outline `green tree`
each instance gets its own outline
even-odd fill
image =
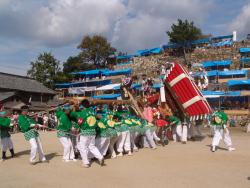
[[[54,85],[57,78],[57,74],[60,70],[59,64],[60,64],[58,60],[50,53],[45,52],[40,54],[39,55],[36,60],[31,62],[30,65],[31,65],[31,69],[27,71],[27,76],[28,76],[42,83],[46,86],[50,88],[54,88]]]
[[[187,20],[183,21],[180,19],[179,18],[177,24],[172,24],[171,29],[170,31],[167,31],[167,35],[169,36],[169,40],[172,44],[173,43],[180,45],[180,49],[181,49],[184,56],[185,61],[186,63],[186,51],[190,49],[191,49],[191,41],[196,40],[202,38],[202,34],[201,29],[200,29],[194,25],[194,22],[190,22]]]
[[[105,67],[107,62],[108,58],[116,52],[116,49],[112,47],[105,37],[99,35],[95,35],[93,36],[85,36],[78,47],[81,51],[81,53],[80,54],[83,59],[84,62],[92,63],[93,64],[97,67]]]
[[[88,70],[95,69],[95,66],[92,64],[83,62],[83,59],[81,55],[77,55],[79,56],[71,56],[66,60],[67,61],[63,63],[63,72],[65,75],[69,75],[69,73],[75,72]]]

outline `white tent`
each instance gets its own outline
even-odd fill
[[[116,88],[116,87],[120,87],[120,84],[108,84],[110,85],[106,85],[98,88],[95,90],[99,91],[112,90]]]
[[[85,92],[90,91],[95,91],[96,89],[95,85],[94,87],[81,87],[69,88],[68,91],[70,94],[85,94]]]

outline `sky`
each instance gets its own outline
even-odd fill
[[[0,0],[0,72],[4,72],[22,75],[25,75],[30,66],[30,62],[35,60],[40,53],[45,52],[51,52],[62,64],[70,56],[78,55],[79,51],[76,47],[84,36],[88,35],[99,34],[104,35],[117,50],[124,52],[133,53],[137,50],[158,47],[169,42],[166,33],[170,28],[172,24],[176,22],[178,18],[194,21],[195,25],[202,29],[203,34],[211,34],[215,36],[232,34],[233,31],[237,31],[237,38],[240,40],[245,38],[250,31],[250,0]]]

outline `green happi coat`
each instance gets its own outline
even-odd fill
[[[62,137],[66,137],[69,136],[69,135],[70,130],[71,132],[72,124],[70,120],[67,115],[66,115],[62,109],[58,108],[56,111],[56,115],[58,119],[58,123],[57,130],[58,130],[57,135],[58,138]]]
[[[213,117],[212,120],[211,125],[216,127],[217,128],[225,128],[226,125],[228,120],[228,117],[224,112],[220,111],[221,112],[216,112],[211,116]]]
[[[130,117],[131,118],[126,119],[125,123],[126,123],[129,129],[130,133],[132,133],[136,132],[136,123],[134,119]]]
[[[18,123],[22,132],[24,133],[25,140],[28,141],[33,138],[37,138],[39,135],[39,134],[36,129],[35,130],[32,126],[36,124],[35,120],[25,115],[19,115],[18,119]]]
[[[9,132],[11,120],[9,118],[5,117],[0,117],[0,137],[1,139],[10,137],[10,133]]]
[[[83,136],[92,136],[96,135],[97,122],[94,111],[90,108],[87,108],[81,111],[76,112],[72,112],[71,116],[74,117],[75,121],[81,119],[84,121],[76,128],[80,129],[80,134]]]
[[[117,130],[115,128],[116,122],[112,120],[107,120],[108,129],[109,135],[112,139],[112,137],[117,137]]]
[[[170,116],[169,119],[170,123],[174,123],[174,125],[181,125],[181,123],[180,119],[175,116]]]
[[[97,121],[97,135],[99,135],[101,137],[106,137],[104,138],[110,137],[108,124],[107,125],[108,119],[106,118],[101,118],[101,119]]]
[[[124,132],[129,130],[129,128],[127,124],[127,122],[128,120],[123,118],[122,121],[118,122],[116,122],[115,127],[116,131],[119,132]]]
[[[140,120],[136,118],[132,118],[131,120],[134,124],[134,128],[133,126],[134,132],[142,133],[144,128],[143,128],[142,124]]]

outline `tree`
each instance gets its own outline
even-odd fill
[[[31,69],[27,71],[27,76],[28,76],[42,83],[46,86],[50,88],[54,88],[54,85],[57,78],[57,74],[60,70],[59,64],[60,64],[58,60],[50,53],[45,52],[40,54],[39,55],[35,61],[30,63],[31,67]]]
[[[85,36],[78,47],[82,52],[80,54],[84,61],[88,63],[91,63],[98,67],[105,67],[106,63],[108,58],[116,52],[116,49],[112,47],[105,37],[99,35],[95,35],[93,36]]]
[[[174,43],[180,46],[180,50],[181,49],[184,56],[185,61],[186,63],[186,50],[191,48],[191,41],[199,39],[202,37],[202,33],[200,29],[195,26],[194,27],[194,22],[190,22],[187,20],[183,21],[180,19],[178,19],[178,23],[176,24],[172,24],[171,29],[171,31],[167,31],[167,34],[169,37],[170,42]]]
[[[83,59],[81,55],[77,55],[79,56],[71,56],[66,60],[68,61],[64,62],[63,67],[63,73],[67,75],[69,75],[69,73],[75,72],[88,70],[93,69],[95,69],[95,66],[92,64],[83,62]]]

